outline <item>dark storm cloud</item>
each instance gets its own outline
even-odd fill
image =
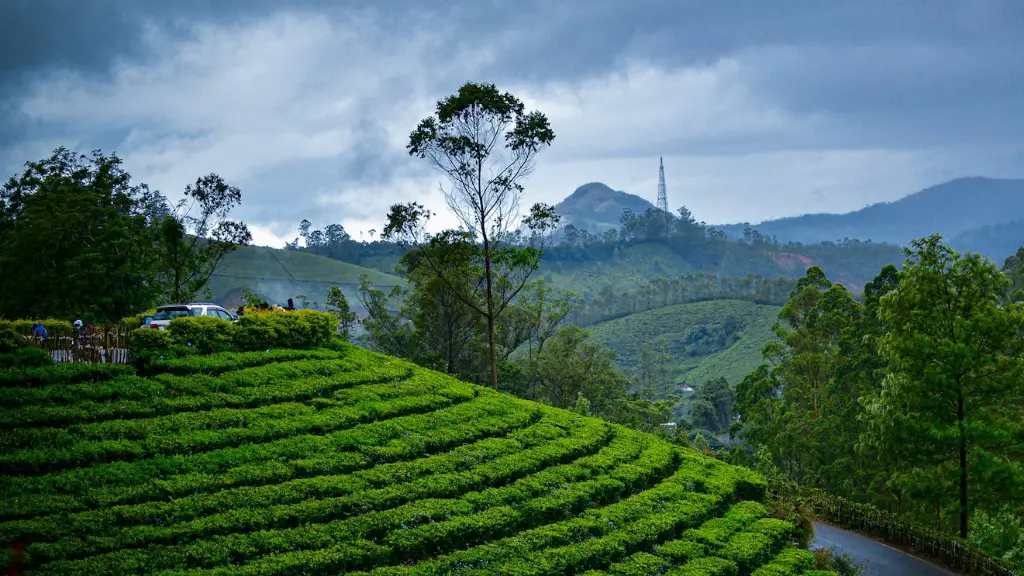
[[[787,109],[802,113],[879,116],[909,115],[901,129],[934,133],[934,127],[924,126],[913,116],[937,110],[956,116],[966,109],[987,115],[977,123],[957,123],[957,132],[969,125],[983,135],[992,128],[1001,133],[999,119],[1024,99],[1024,3],[1017,0],[867,0],[822,2],[818,0],[751,0],[671,2],[662,0],[514,1],[463,0],[430,4],[414,0],[385,0],[373,4],[371,9],[399,35],[426,12],[458,26],[461,33],[451,42],[471,45],[503,33],[523,35],[486,70],[489,76],[506,81],[564,79],[600,73],[623,59],[641,57],[669,67],[692,66],[739,54],[748,64],[749,82]],[[142,54],[144,24],[171,25],[198,22],[234,22],[263,17],[286,6],[275,0],[93,0],[85,3],[62,0],[7,0],[0,5],[0,75],[10,98],[27,78],[51,67],[68,67],[90,74],[103,74],[115,58]],[[288,9],[329,14],[371,6],[357,1],[297,0],[286,4]]]
[[[165,58],[147,38],[147,26],[156,25],[178,40],[193,39],[197,23],[232,25],[258,22],[282,11],[321,15],[336,23],[332,33],[344,32],[349,11],[372,13],[383,34],[371,36],[381,53],[423,31],[436,36],[438,45],[429,47],[434,60],[490,52],[469,72],[435,76],[431,60],[410,63],[425,69],[427,93],[442,95],[469,78],[523,86],[563,83],[570,86],[641,60],[667,72],[704,69],[739,106],[750,106],[739,125],[696,133],[664,127],[673,109],[720,110],[696,100],[689,84],[676,83],[680,92],[660,92],[640,106],[658,106],[664,116],[637,115],[636,123],[591,130],[590,126],[629,116],[625,110],[593,109],[572,128],[586,127],[606,140],[602,145],[562,148],[571,160],[641,158],[665,155],[720,157],[784,151],[965,148],[965,157],[983,157],[987,149],[1002,148],[1008,158],[1021,154],[1020,136],[1024,127],[1024,2],[1017,0],[631,0],[458,0],[428,3],[417,0],[291,0],[0,0],[0,143],[0,169],[22,162],[57,142],[108,149],[123,146],[134,129],[145,128],[149,153],[156,156],[162,141],[190,140],[201,146],[207,128],[186,103],[167,103],[176,113],[140,115],[119,123],[27,113],[23,105],[31,94],[35,105],[47,100],[34,90],[53,71],[71,70],[101,94],[117,62],[142,65]],[[409,104],[407,80],[398,76],[378,80],[362,76],[352,81],[374,82],[347,126],[356,142],[332,159],[301,153],[248,177],[246,215],[258,221],[299,220],[309,212],[299,199],[332,194],[350,215],[365,219],[380,211],[380,197],[397,179],[417,174],[384,128],[396,106]],[[314,58],[328,88],[340,90],[331,77],[346,72],[345,54],[302,55]],[[209,128],[225,141],[238,132],[238,122]],[[587,140],[559,126],[560,144]],[[307,83],[296,94],[318,91],[317,79],[299,78]],[[277,107],[256,107],[252,113],[272,116]],[[632,93],[615,104],[627,108],[637,95]],[[380,195],[366,190],[372,183],[381,183]],[[286,188],[297,199],[281,201]],[[578,88],[581,100],[592,95]]]

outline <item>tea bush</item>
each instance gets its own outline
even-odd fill
[[[316,348],[334,328],[315,313],[249,314],[236,324],[201,318],[175,319],[169,331],[136,330],[135,352],[149,354],[145,373],[126,366],[74,364],[0,371],[0,542],[25,546],[17,559],[8,548],[0,562],[7,569],[17,561],[25,574],[442,574],[783,575],[804,574],[812,565],[810,553],[792,548],[793,525],[767,516],[764,481],[758,475],[624,427],[518,399],[345,344]],[[295,347],[265,352],[263,338]],[[198,351],[234,348],[207,356]],[[188,354],[171,354],[186,342]]]

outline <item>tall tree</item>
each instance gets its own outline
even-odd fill
[[[479,286],[479,275],[469,267],[461,266],[465,258],[457,253],[460,245],[452,246],[442,243],[433,243],[410,251],[401,259],[411,286],[405,297],[405,315],[412,320],[416,349],[414,356],[417,362],[453,375],[468,376],[484,363],[475,362],[472,343],[483,334],[480,315],[460,296],[472,293],[475,285]],[[436,266],[445,271],[443,277],[434,272]],[[472,246],[463,246],[467,250],[473,250]]]
[[[881,340],[881,352],[887,362],[889,374],[878,393],[867,397],[867,414],[871,427],[865,439],[877,448],[897,452],[901,465],[895,479],[932,498],[940,507],[944,501],[956,501],[960,537],[968,538],[971,509],[986,501],[995,505],[1022,501],[1020,458],[1024,457],[1024,362],[1024,305],[1004,303],[1009,281],[992,263],[976,254],[961,255],[942,244],[939,234],[911,242],[898,287],[880,300],[880,317],[888,330]]]
[[[86,157],[61,147],[46,159],[27,163],[23,173],[10,179],[0,192],[0,316],[13,317],[43,316],[115,321],[143,310],[152,304],[158,290],[153,280],[157,264],[154,251],[156,222],[167,210],[163,198],[143,185],[133,183],[120,158],[97,151]]]
[[[555,137],[546,116],[538,111],[527,112],[523,103],[509,92],[502,93],[492,84],[466,83],[453,95],[439,101],[434,115],[423,120],[411,134],[408,147],[409,154],[425,159],[450,180],[450,185],[442,188],[448,207],[456,216],[466,232],[481,242],[484,294],[482,303],[477,299],[470,300],[487,322],[491,386],[498,389],[498,355],[495,335],[497,318],[538,266],[539,253],[518,249],[506,242],[512,228],[518,225],[519,204],[524,189],[522,182],[533,170],[536,155],[542,147],[549,146]],[[544,234],[557,223],[557,217],[549,206],[536,204],[525,222],[532,230]],[[384,238],[402,224],[389,218]]]
[[[336,318],[338,322],[336,331],[338,336],[347,341],[350,338],[352,330],[357,320],[357,315],[351,311],[349,302],[341,288],[333,284],[329,289],[326,298],[326,305],[329,312]]]
[[[247,245],[253,238],[245,223],[226,219],[231,210],[241,203],[241,192],[237,187],[229,185],[218,175],[212,173],[196,180],[194,184],[186,186],[183,197],[161,224],[160,252],[166,272],[166,288],[164,297],[172,302],[181,303],[189,302],[206,287],[217,266],[225,256],[241,245]]]
[[[1019,302],[1024,301],[1024,247],[1021,247],[1016,253],[1008,258],[1004,264],[1003,270],[1008,276],[1011,282],[1009,290],[1011,300]]]

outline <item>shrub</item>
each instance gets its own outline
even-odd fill
[[[37,323],[41,323],[46,329],[50,336],[54,333],[69,332],[72,330],[72,323],[66,320],[54,319],[31,320],[29,319],[19,319],[11,321],[0,321],[0,325],[5,324],[9,324],[17,334],[24,335],[31,335],[33,328]]]
[[[178,357],[188,353],[188,349],[177,345],[172,335],[169,331],[158,330],[149,328],[138,328],[132,332],[130,351],[132,361],[136,366],[141,368],[149,365],[155,359],[162,358]]]
[[[124,328],[131,330],[141,327],[143,321],[146,316],[153,316],[156,312],[155,308],[146,311],[142,313],[124,318],[121,320],[120,325]]]
[[[308,310],[288,311],[250,312],[240,317],[234,328],[233,342],[236,349],[244,351],[254,351],[272,348],[303,349],[319,348],[329,345],[334,335],[337,321],[332,315],[323,312]]]
[[[142,328],[133,331],[131,352],[138,366],[144,366],[157,357],[178,357],[193,353],[205,354],[230,351],[264,351],[270,349],[311,349],[331,346],[336,321],[330,314],[307,310],[290,312],[286,311],[251,312],[244,315],[234,324],[226,320],[207,316],[174,318],[166,331]]]
[[[826,548],[818,548],[813,551],[813,562],[812,571],[805,572],[805,574],[815,573],[819,570],[821,574],[837,574],[840,576],[858,576],[864,573],[865,567],[855,560],[853,556],[833,546]]]
[[[9,353],[26,345],[26,341],[13,327],[10,322],[0,321],[0,353]]]
[[[199,317],[182,317],[172,319],[167,330],[176,344],[193,348],[197,352],[206,354],[231,350],[234,333],[234,326],[230,321],[210,316],[201,316]]]
[[[37,348],[27,347],[22,347],[7,353],[0,353],[0,368],[24,368],[33,367],[52,366],[54,362],[50,354],[43,350]]]

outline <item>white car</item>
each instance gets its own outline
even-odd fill
[[[237,316],[229,312],[221,306],[215,304],[201,303],[193,303],[191,304],[169,305],[160,306],[156,309],[156,313],[149,319],[148,327],[158,329],[165,330],[172,319],[180,317],[187,317],[210,316],[225,319],[233,322],[237,320]]]

